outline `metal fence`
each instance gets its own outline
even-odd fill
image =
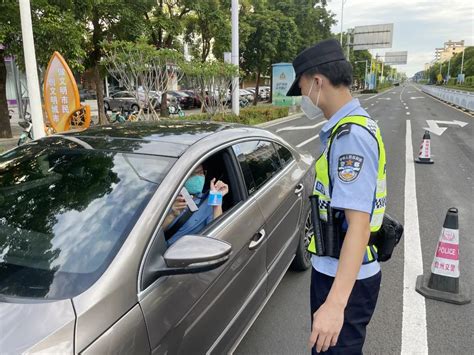
[[[422,91],[437,98],[446,102],[454,105],[466,110],[474,111],[474,93],[464,91],[441,88],[436,86],[422,86]]]

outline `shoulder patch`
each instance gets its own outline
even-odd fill
[[[336,139],[338,139],[343,136],[349,134],[351,130],[351,124],[344,124],[342,125],[341,125],[336,136]]]
[[[362,168],[364,160],[363,156],[352,154],[347,154],[339,156],[338,161],[338,178],[343,182],[351,182],[355,181],[358,177]]]

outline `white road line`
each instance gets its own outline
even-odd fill
[[[406,112],[406,115],[410,115],[410,112]]]
[[[367,108],[369,107],[364,107],[365,110],[369,109]]]
[[[367,101],[374,98],[384,94],[392,91],[393,89],[394,88],[390,89],[381,93],[379,93],[364,100]]]
[[[415,291],[416,280],[417,276],[423,274],[423,267],[420,236],[419,232],[418,211],[416,193],[416,184],[411,125],[411,120],[406,120],[406,164],[405,187],[404,226],[404,271],[402,337],[401,354],[428,354],[425,299]]]
[[[298,148],[300,148],[305,145],[311,142],[319,137],[319,134],[317,134],[317,135],[306,140],[302,142],[295,146]]]
[[[287,127],[281,128],[276,130],[276,134],[277,133],[284,131],[304,130],[307,129],[313,129],[317,127],[326,123],[328,121],[321,121],[314,125],[310,126],[297,126]]]

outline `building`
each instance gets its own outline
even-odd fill
[[[465,46],[464,45],[464,40],[458,41],[459,42],[449,40],[449,41],[444,43],[444,47],[442,48],[436,48],[435,51],[435,58],[436,62],[442,62],[447,61],[452,58],[455,54],[460,53],[464,50]]]

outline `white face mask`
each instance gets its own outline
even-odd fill
[[[301,105],[301,109],[310,120],[314,120],[316,117],[322,113],[322,110],[318,107],[321,90],[321,87],[318,93],[316,105],[313,103],[309,95],[311,94],[312,88],[315,81],[314,77],[309,91],[308,96],[304,95],[302,95]]]

